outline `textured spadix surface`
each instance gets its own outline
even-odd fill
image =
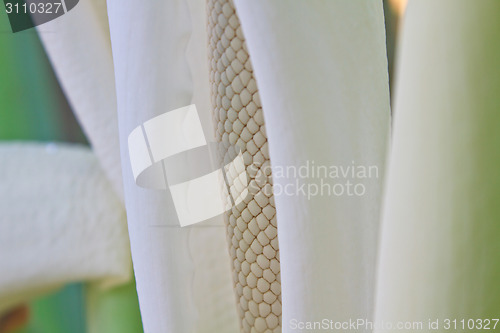
[[[101,285],[109,286],[127,281],[131,273],[129,246],[124,209],[92,152],[83,146],[11,143],[0,145],[0,243],[0,311],[67,283],[85,280],[101,281]]]
[[[390,164],[382,232],[378,283],[376,319],[389,321],[401,320],[455,319],[459,321],[463,319],[498,318],[500,282],[500,176],[498,165],[500,161],[500,96],[497,91],[500,84],[500,2],[488,0],[473,3],[468,1],[426,1],[410,2],[405,19],[400,56],[395,109],[394,140]]]
[[[386,147],[389,130],[389,104],[383,11],[381,1],[297,1],[235,0],[236,7],[247,43],[262,102],[273,169],[280,166],[298,168],[310,161],[327,167],[352,165],[377,166],[380,177],[361,180],[367,190],[363,196],[340,196],[318,195],[308,198],[302,195],[277,195],[276,188],[287,186],[287,179],[273,175],[280,247],[283,312],[283,332],[292,332],[294,320],[302,321],[327,319],[372,318],[375,265],[380,200]]]
[[[281,295],[279,253],[275,204],[273,194],[268,144],[261,103],[248,51],[238,17],[232,0],[208,0],[208,19],[209,51],[211,94],[216,137],[219,144],[219,157],[223,166],[232,161],[239,150],[242,152],[245,166],[243,170],[229,169],[222,186],[230,186],[231,192],[244,198],[243,204],[231,205],[231,200],[227,199],[229,209],[225,217],[233,272],[233,279],[237,301],[237,307],[243,332],[281,332]],[[242,174],[248,174],[250,184],[242,184],[241,179]]]

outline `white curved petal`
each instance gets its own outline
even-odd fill
[[[278,220],[278,234],[281,252],[283,315],[283,332],[293,329],[293,320],[304,321],[328,319],[371,318],[373,308],[374,278],[381,188],[390,115],[383,12],[381,1],[299,1],[235,0],[236,5],[247,41],[261,95],[269,142]],[[378,167],[378,178],[358,179],[366,188],[366,194],[359,196],[346,196],[317,195],[310,198],[300,194],[287,195],[279,192],[279,187],[284,188],[288,181],[277,173],[277,168],[290,166],[298,168],[308,161],[318,166],[371,166]],[[306,178],[306,183],[315,181]]]
[[[209,116],[208,78],[204,0],[156,1],[139,5],[136,1],[108,0],[108,8],[116,81],[119,125],[125,195],[135,273],[144,328],[146,333],[169,332],[236,332],[238,328],[232,288],[224,228],[200,227],[179,228],[174,206],[169,192],[141,188],[135,184],[131,169],[127,143],[129,134],[138,126],[160,114],[195,103],[198,110],[204,110],[200,115],[208,120],[202,122],[208,132],[212,127]]]
[[[0,312],[8,307],[29,299],[39,294],[70,282],[86,280],[97,280],[105,287],[128,281],[131,272],[130,253],[124,209],[93,154],[89,149],[82,146],[43,144],[11,143],[0,145],[0,268]]]
[[[377,321],[424,321],[440,319],[439,331],[443,331],[443,318],[460,320],[497,318],[500,301],[500,259],[499,242],[500,234],[499,177],[500,145],[499,87],[500,81],[500,2],[491,0],[477,2],[446,0],[441,1],[424,0],[410,2],[406,14],[399,62],[393,144],[385,202],[377,293]]]
[[[69,12],[54,20],[37,27],[39,34],[63,89],[99,160],[118,195],[123,198],[123,191],[120,162],[116,107],[116,102],[113,66],[105,0],[96,0],[92,1],[81,1]]]

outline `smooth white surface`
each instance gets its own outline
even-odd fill
[[[389,130],[389,94],[382,1],[365,0],[309,1],[235,0],[236,5],[251,56],[264,111],[272,165],[299,167],[309,161],[314,161],[316,165],[332,166],[351,165],[352,161],[360,165],[377,165],[380,178],[365,180],[366,194],[361,197],[314,196],[309,200],[303,196],[275,195],[278,221],[278,234],[280,247],[283,313],[283,332],[291,332],[290,320],[307,321],[329,319],[338,321],[353,318],[372,318],[376,251],[385,156]],[[275,188],[287,185],[287,179],[274,177]]]
[[[188,166],[184,165],[176,165],[164,170],[169,162],[164,160],[177,154],[189,152],[197,148],[202,147],[207,145],[200,119],[195,105],[194,104],[166,112],[151,119],[132,130],[128,137],[128,152],[133,175],[137,185],[145,188],[156,189],[168,189],[166,180],[169,175],[174,178],[179,174],[184,173]],[[200,156],[198,162],[201,163],[207,163],[202,159],[207,156]]]
[[[111,286],[129,281],[131,274],[130,250],[124,208],[102,170],[94,154],[86,147],[75,145],[28,143],[2,143],[0,149],[0,312],[67,283],[83,281],[97,281],[103,286]]]
[[[423,321],[425,325],[440,318],[439,332],[444,332],[444,318],[464,320],[498,317],[500,288],[500,266],[499,262],[500,216],[499,196],[500,180],[498,164],[500,160],[500,96],[498,92],[500,85],[500,2],[487,0],[477,2],[446,0],[440,1],[420,0],[409,2],[402,33],[396,91],[394,134],[381,236],[378,275],[376,318],[380,321]],[[477,325],[471,332],[480,330]],[[463,331],[460,325],[456,331]]]
[[[224,206],[220,183],[223,176],[221,169],[181,184],[177,184],[169,187],[176,210],[180,225],[185,226],[195,224],[224,213]]]
[[[195,104],[169,111],[145,122],[144,128],[154,162],[160,161],[175,154],[202,146],[207,144]]]

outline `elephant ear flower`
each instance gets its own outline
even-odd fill
[[[276,196],[280,241],[286,249],[281,255],[283,270],[283,303],[285,326],[291,319],[306,320],[335,315],[332,319],[341,319],[354,314],[369,317],[373,310],[373,280],[385,152],[389,129],[389,103],[382,3],[341,1],[330,3],[312,1],[307,3],[263,2],[248,3],[236,1],[236,7],[248,45],[261,95],[270,148],[271,162],[275,165],[299,167],[310,160],[328,167],[357,164],[378,166],[380,178],[367,180],[368,195],[359,198],[317,196],[310,198],[295,196]],[[205,2],[201,0],[180,0],[139,5],[134,1],[107,2],[111,54],[103,3],[96,1],[83,2],[63,17],[43,26],[58,33],[41,33],[43,41],[62,84],[107,174],[120,194],[123,183],[132,253],[144,327],[147,332],[235,332],[238,326],[223,228],[176,228],[177,217],[170,193],[139,188],[134,182],[127,144],[129,133],[148,120],[169,111],[195,103],[207,136],[213,135],[210,113],[209,78],[207,58],[207,35]],[[124,181],[119,180],[117,169],[121,165]],[[283,186],[288,184],[278,178],[277,183]],[[122,148],[118,159],[118,140]]]
[[[396,84],[394,136],[391,154],[387,154],[390,128],[389,96],[382,1],[335,1],[235,0],[231,7],[229,1],[215,1],[212,24],[208,26],[205,0],[175,0],[144,3],[128,0],[91,0],[83,2],[61,17],[37,28],[64,90],[91,143],[104,174],[126,206],[131,248],[145,332],[227,332],[260,330],[266,325],[279,331],[275,316],[266,323],[254,313],[268,313],[270,308],[241,300],[240,316],[249,324],[238,323],[223,228],[180,228],[170,192],[139,188],[135,183],[127,145],[129,134],[152,118],[195,103],[206,137],[214,137],[210,106],[224,106],[215,117],[220,135],[250,138],[233,116],[251,99],[234,77],[244,65],[253,76],[267,130],[256,141],[269,140],[269,160],[274,169],[297,170],[294,175],[272,172],[280,249],[280,270],[283,319],[282,329],[300,329],[298,323],[326,319],[336,322],[357,318],[385,322],[497,318],[499,280],[498,257],[499,179],[496,163],[499,159],[498,87],[500,83],[499,3],[493,0],[478,2],[452,0],[411,2],[405,19]],[[318,187],[310,165],[337,171],[326,181],[361,183],[366,191],[356,195]],[[212,49],[210,66],[217,86],[211,88],[207,57],[207,28],[226,39]],[[344,171],[348,166],[378,169],[375,177]],[[122,275],[98,270],[87,267],[77,277]],[[249,280],[243,277],[235,287],[241,297],[255,297],[244,286]],[[246,51],[233,54],[239,61],[229,64],[229,40]],[[70,202],[71,207],[102,203],[89,198],[87,203]],[[40,268],[46,282],[56,278]],[[233,249],[247,247],[250,241],[231,245]],[[228,97],[238,91],[234,106]],[[386,154],[390,156],[388,173],[385,169]],[[19,215],[15,206],[4,208]],[[383,205],[383,224],[378,228]],[[248,204],[257,214],[260,207]],[[381,190],[388,174],[385,193]],[[309,173],[298,173],[304,167]]]

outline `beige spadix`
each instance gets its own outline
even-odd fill
[[[223,187],[227,186],[243,201],[239,204],[232,204],[228,194],[225,198],[229,208],[225,217],[237,307],[242,332],[281,332],[281,288],[276,213],[272,185],[271,167],[263,111],[256,81],[242,29],[232,0],[209,0],[207,8],[208,21],[210,80],[215,136],[218,143],[219,158],[223,165],[231,161],[240,149],[243,162],[242,169],[230,168],[221,183]],[[246,178],[247,174],[250,181],[242,183],[242,176]]]

